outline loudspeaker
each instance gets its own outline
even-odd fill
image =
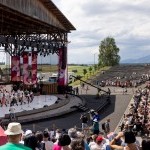
[[[56,101],[55,104],[58,104],[59,102],[60,101]]]
[[[43,108],[48,107],[48,105],[44,105]]]

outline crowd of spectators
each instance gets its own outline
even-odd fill
[[[122,76],[122,77],[118,75],[119,76],[109,77],[106,79],[102,79],[104,80],[99,79],[93,83],[96,84],[98,86],[105,87],[103,86],[108,86],[123,87],[135,87],[139,86],[147,81],[149,81],[150,79],[150,75],[148,74],[139,74],[138,76],[136,72],[133,72],[132,74],[127,77],[128,76]]]
[[[124,114],[124,120],[121,126],[121,129],[122,131],[128,129],[132,130],[136,135],[145,135],[149,136],[150,130],[150,118],[149,114],[150,110],[150,99],[149,101],[150,95],[150,88],[148,87],[143,88],[145,89],[139,88],[138,89],[133,96],[133,99],[129,107],[129,110],[127,114]]]
[[[51,133],[48,129],[45,129],[42,133],[41,131],[33,132],[30,130],[26,130],[24,133],[21,128],[21,124],[16,122],[13,122],[9,124],[5,133],[8,137],[8,142],[0,147],[0,150],[12,150],[10,149],[19,150],[111,150],[116,149],[121,150],[140,150],[141,146],[143,150],[148,150],[148,149],[150,145],[150,140],[147,138],[142,140],[142,145],[139,144],[133,131],[129,130],[124,131],[117,134],[111,132],[105,137],[103,133],[101,132],[95,134],[92,132],[89,136],[85,136],[83,132],[79,131],[75,128],[71,128],[67,130],[62,129],[64,130],[57,129],[52,136]]]

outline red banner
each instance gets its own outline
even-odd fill
[[[67,78],[67,48],[65,47],[63,47],[59,49],[59,62],[58,66],[59,64],[58,69],[59,67],[58,74],[58,85],[63,86],[67,85],[67,81],[68,83]]]
[[[11,56],[11,81],[20,81],[21,77],[20,79],[20,56]]]
[[[37,52],[32,52],[32,84],[36,84],[37,82]]]
[[[29,65],[28,61],[29,63],[28,52],[23,52],[23,80],[24,84],[30,84],[29,77],[30,74],[29,69]]]

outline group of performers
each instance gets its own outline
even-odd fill
[[[11,91],[7,91],[5,88],[6,87],[1,86],[0,89],[0,107],[7,106],[5,107],[9,106],[20,105],[28,103],[26,104],[28,104],[32,102],[34,98],[34,95],[32,91],[30,90],[31,91],[27,90],[20,90],[22,89],[14,90],[12,89]]]

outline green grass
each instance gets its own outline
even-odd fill
[[[99,73],[103,70],[103,71],[106,70],[107,70],[111,67],[104,67],[96,71],[95,72],[93,66],[90,67],[92,67],[92,71],[90,74],[89,69],[90,66],[69,66],[68,69],[69,71],[76,70],[77,70],[76,76],[79,75],[83,77],[81,79],[84,81],[86,81],[94,76]],[[79,85],[80,84],[80,80],[78,80],[70,84],[68,84],[72,86]],[[83,71],[83,69],[87,69],[87,73],[84,77]]]
[[[38,65],[38,68],[39,72],[44,72],[42,73],[49,72],[58,72],[58,65],[40,65],[42,64]]]
[[[72,72],[72,70],[77,70],[76,76],[77,75],[83,76],[84,74],[83,73],[83,69],[86,69],[88,71],[89,66],[68,66],[68,72]]]

